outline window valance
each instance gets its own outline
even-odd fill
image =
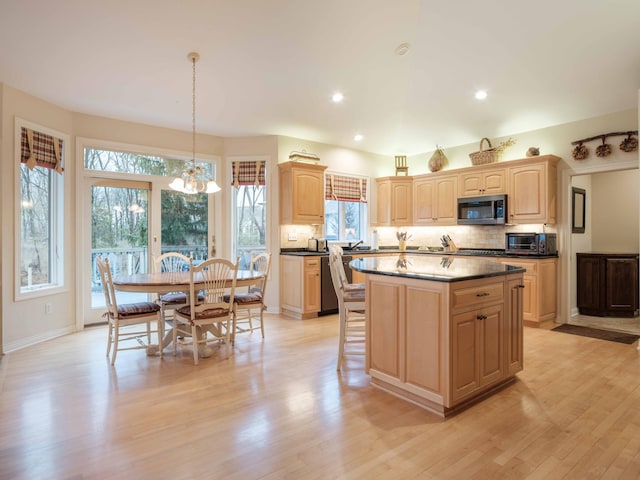
[[[31,170],[37,166],[52,169],[59,173],[63,172],[62,162],[63,140],[44,133],[21,127],[21,163],[24,163]]]
[[[334,200],[367,203],[367,182],[366,178],[346,175],[334,174],[326,174],[325,193],[325,200]]]
[[[232,185],[237,188],[241,185],[248,186],[262,186],[266,185],[265,171],[266,165],[266,161],[232,161]]]

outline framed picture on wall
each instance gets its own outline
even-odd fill
[[[585,233],[585,220],[586,198],[586,190],[572,186],[572,233]]]

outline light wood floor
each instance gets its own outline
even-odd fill
[[[543,330],[525,329],[525,369],[515,384],[447,421],[372,387],[362,370],[363,358],[347,361],[345,372],[336,373],[337,316],[301,321],[268,316],[264,344],[258,334],[240,336],[231,359],[214,356],[194,366],[188,348],[174,358],[169,351],[163,359],[146,356],[143,351],[120,352],[115,367],[110,366],[104,354],[106,329],[98,326],[9,354],[0,360],[0,479],[288,479],[360,478],[365,479],[640,479],[640,350],[628,345]]]

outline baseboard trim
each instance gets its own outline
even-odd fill
[[[76,330],[74,326],[69,326],[63,328],[20,339],[16,341],[3,344],[3,351],[5,354],[25,348],[36,344],[75,332]]]

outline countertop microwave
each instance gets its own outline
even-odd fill
[[[557,237],[555,233],[505,233],[505,253],[509,254],[528,255],[557,255]]]
[[[460,225],[503,225],[506,223],[507,211],[507,195],[492,195],[490,196],[483,196],[458,198],[457,205],[457,223]]]

